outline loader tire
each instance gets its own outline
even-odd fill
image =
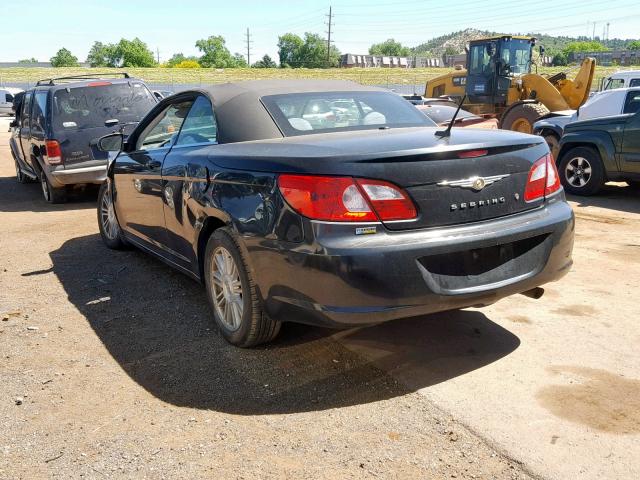
[[[539,103],[521,103],[509,108],[502,117],[499,128],[531,134],[533,131],[533,125],[538,118],[550,112],[545,106]]]

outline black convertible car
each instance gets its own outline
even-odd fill
[[[453,128],[449,136],[406,101],[391,92],[343,81],[252,81],[183,92],[159,102],[125,141],[117,132],[99,139],[99,149],[115,152],[98,201],[98,220],[103,241],[113,249],[132,244],[155,254],[188,275],[205,283],[216,322],[227,341],[239,346],[251,346],[274,339],[283,320],[331,326],[360,326],[443,310],[487,305],[511,294],[539,295],[539,285],[561,278],[570,269],[575,221],[543,138],[511,132]]]

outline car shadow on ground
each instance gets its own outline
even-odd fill
[[[599,193],[593,196],[585,196],[567,195],[568,200],[577,203],[578,208],[591,206],[632,213],[640,213],[640,189],[628,186],[624,183],[607,183]]]
[[[54,272],[61,282],[70,300],[85,317],[108,351],[129,376],[157,398],[175,405],[246,415],[286,413],[321,410],[377,401],[395,397],[462,375],[496,361],[514,351],[519,345],[519,339],[477,311],[459,311],[400,321],[366,329],[338,331],[286,323],[278,339],[268,346],[252,349],[238,349],[225,343],[213,328],[203,287],[139,250],[112,251],[105,248],[97,234],[69,240],[50,254]],[[396,381],[404,375],[411,377],[411,382]],[[387,368],[400,375],[388,375]]]
[[[17,182],[16,177],[0,177],[0,212],[42,212],[75,210],[91,208],[96,208],[97,194],[98,190],[98,186],[91,186],[80,189],[75,189],[71,191],[68,197],[68,202],[63,204],[50,204],[45,201],[41,188],[40,183],[34,182],[22,184]]]

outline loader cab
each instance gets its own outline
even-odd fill
[[[514,77],[529,73],[531,69],[532,51],[535,44],[535,38],[503,36],[479,40],[470,42],[467,58],[467,72],[466,93],[471,103],[491,104],[498,105],[506,103],[508,91]]]

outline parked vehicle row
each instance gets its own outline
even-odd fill
[[[543,136],[547,142],[558,164],[561,179],[566,190],[573,194],[584,195],[592,195],[598,192],[607,181],[624,181],[636,187],[640,181],[640,87],[606,89],[595,94],[577,111],[563,112],[555,112],[544,117],[534,125],[534,133]]]
[[[23,91],[18,88],[5,87],[1,87],[0,90],[0,115],[13,115],[14,99],[16,95]]]

